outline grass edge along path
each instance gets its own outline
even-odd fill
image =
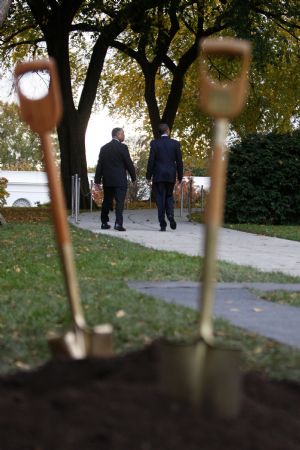
[[[117,352],[126,351],[140,347],[163,335],[172,339],[191,338],[196,331],[197,313],[187,308],[168,304],[130,290],[125,283],[130,280],[198,280],[202,259],[173,252],[165,252],[147,248],[118,238],[101,235],[71,227],[72,238],[82,300],[88,323],[92,325],[110,321],[115,329],[115,347]],[[1,307],[0,330],[0,372],[41,365],[49,356],[45,335],[50,330],[62,331],[70,327],[70,316],[52,228],[48,223],[33,224],[8,224],[0,230],[0,295]],[[244,356],[243,368],[261,370],[274,377],[300,380],[300,352],[236,328],[221,320],[215,320],[216,338],[225,345],[235,345],[242,348]],[[220,262],[219,266],[218,281],[254,281],[299,282],[299,279],[282,274],[266,273],[253,269]]]
[[[254,224],[245,223],[247,224],[228,224],[226,223],[222,226],[225,228],[254,234],[272,237],[278,237],[276,238],[291,240],[296,241],[300,241],[300,225],[276,225]],[[199,223],[203,223],[203,212],[193,212],[191,216],[192,221]]]
[[[300,225],[266,225],[260,224],[262,225],[252,224],[225,224],[224,227],[225,228],[246,232],[254,234],[280,238],[280,239],[284,239],[296,241],[300,241]]]

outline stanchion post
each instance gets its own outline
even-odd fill
[[[200,189],[201,199],[201,209],[202,213],[203,211],[204,198],[203,200],[204,193],[204,188],[202,184],[201,186],[201,191]]]
[[[72,175],[71,180],[71,217],[74,218],[75,214],[75,196],[74,187],[75,179],[74,175]]]
[[[81,189],[80,188],[81,184],[81,180],[79,176],[78,178],[78,182],[77,193],[77,220],[76,224],[77,223],[79,222],[80,206],[80,193]]]
[[[75,184],[74,193],[75,211],[75,223],[78,223],[78,174],[75,174],[74,179],[74,186]]]
[[[93,206],[93,200],[92,196],[93,186],[94,183],[92,179],[90,182],[90,212],[92,212]]]
[[[183,208],[184,196],[183,183],[181,183],[181,187],[180,202],[180,217],[182,217],[183,213]]]
[[[191,221],[192,207],[192,187],[193,181],[192,177],[190,177],[189,182],[188,199],[188,209],[189,221]]]

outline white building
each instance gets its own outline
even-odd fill
[[[21,206],[32,207],[50,202],[50,198],[48,185],[48,181],[46,172],[34,171],[8,171],[0,170],[0,178],[5,178],[8,180],[7,191],[10,195],[6,200],[6,206]],[[193,177],[194,185],[199,191],[203,185],[203,190],[209,190],[210,184],[210,177]],[[94,173],[88,173],[89,183],[94,179]]]
[[[10,171],[0,170],[0,178],[6,178],[8,182],[6,190],[10,195],[6,199],[6,206],[17,206],[32,207],[50,202],[50,197],[48,185],[47,173],[38,171]],[[94,179],[94,174],[88,173],[89,182]]]
[[[42,204],[50,202],[47,175],[45,172],[33,171],[8,171],[0,170],[0,178],[6,178],[8,182],[6,190],[10,194],[6,201],[6,206],[37,206],[39,203]]]

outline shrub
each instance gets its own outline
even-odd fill
[[[6,178],[2,177],[1,179],[0,177],[0,207],[3,207],[6,203],[6,198],[10,195],[6,190],[8,181]]]
[[[227,194],[225,213],[225,222],[230,223],[284,224],[292,224],[299,223],[300,213],[300,129],[290,134],[277,134],[273,133],[262,135],[250,135],[230,148],[228,171]]]

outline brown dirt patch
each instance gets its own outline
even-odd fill
[[[50,215],[51,211],[50,208],[44,207],[8,207],[4,208],[0,208],[0,212],[5,219],[7,223],[31,223],[50,222]]]
[[[35,371],[23,372],[0,378],[0,450],[173,450],[270,450],[300,450],[300,384],[272,381],[259,374],[249,373],[244,376],[244,390],[241,415],[236,419],[229,420],[206,417],[185,403],[173,399],[160,392],[157,382],[157,375],[155,345],[144,350],[106,360],[52,361]]]

